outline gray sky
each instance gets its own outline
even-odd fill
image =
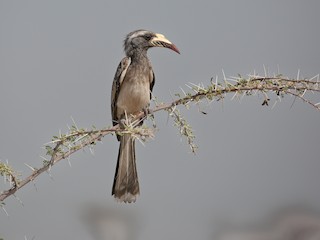
[[[211,76],[222,75],[223,68],[227,76],[251,73],[255,70],[263,75],[263,64],[273,73],[277,71],[294,78],[300,68],[300,77],[312,77],[320,72],[319,1],[272,0],[268,1],[245,0],[239,1],[131,1],[39,1],[25,1],[0,1],[0,108],[1,114],[0,159],[8,162],[25,177],[31,172],[23,163],[36,167],[41,165],[42,146],[60,131],[65,132],[73,117],[79,127],[104,127],[111,124],[110,105],[111,86],[116,67],[123,56],[122,41],[128,32],[142,28],[162,33],[180,49],[181,55],[162,49],[151,49],[149,54],[156,76],[154,94],[161,101],[166,102],[187,83],[209,83]],[[88,222],[88,215],[98,218],[92,209],[97,209],[104,219],[114,219],[123,216],[128,225],[136,230],[138,239],[212,239],[222,223],[249,224],[265,218],[281,209],[295,206],[320,211],[319,112],[297,100],[291,109],[292,98],[287,97],[273,109],[261,106],[262,97],[246,97],[242,102],[230,101],[231,95],[225,101],[202,106],[208,115],[201,115],[196,107],[183,112],[195,131],[199,152],[193,156],[164,112],[155,114],[159,132],[144,146],[137,144],[137,155],[141,194],[136,204],[124,205],[116,203],[110,195],[118,150],[116,137],[108,136],[97,146],[93,157],[88,150],[71,156],[71,169],[67,161],[57,164],[51,171],[53,181],[46,173],[35,181],[36,188],[31,184],[17,193],[24,206],[12,197],[5,201],[10,218],[0,211],[0,238],[9,239],[50,239],[93,239]],[[1,182],[1,189],[7,187]]]

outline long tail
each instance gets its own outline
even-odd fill
[[[112,191],[112,194],[118,201],[127,203],[135,202],[138,194],[139,196],[139,185],[137,172],[136,168],[135,147],[135,139],[129,134],[125,134],[122,136],[120,136],[120,145],[119,150],[116,170],[114,180]]]

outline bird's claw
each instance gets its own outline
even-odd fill
[[[121,120],[120,118],[119,124],[121,128],[123,128],[128,125],[128,119],[122,118]]]
[[[150,108],[149,107],[145,107],[144,109],[143,107],[143,111],[146,118],[151,112]]]

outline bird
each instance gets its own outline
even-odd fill
[[[142,111],[147,111],[151,100],[151,95],[155,82],[155,77],[150,60],[148,59],[147,50],[153,47],[161,47],[170,49],[180,54],[179,49],[162,34],[146,30],[141,29],[131,32],[126,35],[123,46],[124,50],[126,56],[122,59],[117,68],[112,85],[111,100],[111,113],[113,126],[121,124],[121,120],[125,120],[127,116],[134,115]],[[112,190],[112,194],[118,202],[130,203],[135,202],[137,197],[140,193],[139,184],[136,166],[135,145],[135,138],[128,132],[123,134],[116,134],[117,138],[120,142],[116,168]]]

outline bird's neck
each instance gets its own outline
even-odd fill
[[[136,49],[133,51],[128,55],[131,59],[131,61],[136,62],[143,62],[148,61],[147,52],[147,50],[143,49]]]

